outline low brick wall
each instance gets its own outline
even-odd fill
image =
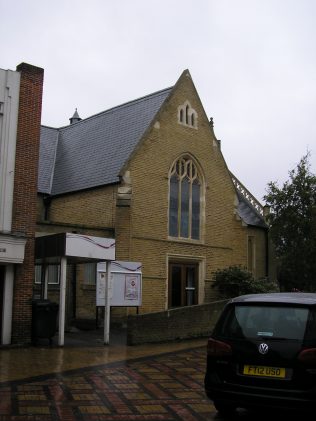
[[[227,300],[223,300],[205,304],[178,308],[165,311],[138,315],[129,315],[127,322],[127,345],[133,345],[147,343],[162,342],[200,337],[207,337],[211,332]]]

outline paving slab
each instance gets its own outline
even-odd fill
[[[114,421],[143,421],[150,420],[157,421],[226,420],[219,416],[211,402],[206,397],[203,385],[206,360],[206,339],[195,339],[162,344],[150,344],[138,346],[126,346],[122,340],[112,342],[109,346],[75,346],[71,341],[63,348],[41,344],[36,347],[0,349],[0,421],[99,421],[103,420]],[[243,421],[258,420],[266,420],[266,415],[252,414],[239,409],[232,419]]]
[[[199,339],[183,340],[165,343],[147,344],[136,346],[130,346],[126,345],[126,332],[120,330],[112,333],[110,339],[110,345],[104,345],[101,331],[84,331],[67,333],[65,337],[65,346],[61,347],[57,346],[58,340],[54,339],[52,347],[47,339],[39,339],[37,346],[19,347],[8,347],[0,348],[0,382],[13,380],[17,380],[40,375],[63,372],[65,371],[132,359],[152,355],[156,355],[167,352],[202,346],[206,347],[206,338]]]
[[[204,394],[203,381],[205,362],[205,339],[182,342],[129,347],[119,344],[106,347],[31,347],[23,349],[1,349],[0,354],[0,420],[42,420],[181,420],[210,419],[210,415],[216,412]]]

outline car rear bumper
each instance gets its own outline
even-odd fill
[[[274,390],[268,390],[242,386],[230,385],[226,383],[224,386],[211,386],[205,385],[205,392],[208,398],[213,401],[219,401],[226,402],[235,406],[236,407],[246,408],[257,407],[268,407],[282,409],[296,409],[307,410],[316,409],[316,391],[302,391]]]

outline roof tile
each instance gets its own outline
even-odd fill
[[[39,191],[56,195],[95,187],[118,182],[119,172],[166,99],[173,88],[169,88],[103,112],[73,124],[56,130],[42,125],[39,180]]]

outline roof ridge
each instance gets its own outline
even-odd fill
[[[128,101],[119,105],[115,106],[103,111],[83,119],[75,123],[57,128],[57,130],[64,130],[68,128],[71,128],[87,121],[88,120],[95,118],[103,114],[110,113],[116,110],[142,101],[148,98],[156,96],[172,90],[173,86],[170,86],[170,87],[151,93],[133,100]]]
[[[42,124],[41,123],[41,127],[49,129],[56,130],[57,130],[58,132],[59,128],[54,127]]]

